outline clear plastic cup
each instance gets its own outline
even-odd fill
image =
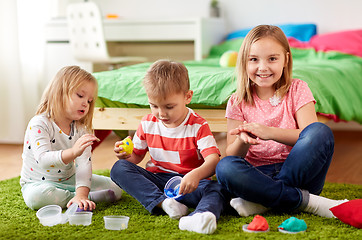
[[[183,197],[183,195],[179,194],[179,190],[182,178],[183,177],[177,176],[173,176],[175,177],[170,178],[165,185],[164,189],[164,193],[166,197],[170,198],[174,198],[176,200],[181,200]]]
[[[61,223],[64,224],[68,222],[69,220],[69,215],[71,215],[75,213],[78,207],[78,204],[76,203],[72,203],[72,205],[65,211],[66,212],[62,214],[62,219]]]
[[[69,224],[72,225],[82,225],[87,226],[91,224],[92,222],[92,214],[94,213],[85,211],[83,212],[76,212],[68,216],[69,220]]]
[[[56,205],[48,205],[39,209],[36,214],[41,224],[45,226],[53,226],[58,224],[61,223],[62,219],[62,209],[60,206]]]
[[[105,228],[109,230],[123,230],[128,228],[129,217],[127,216],[123,216],[111,215],[109,216],[104,216]]]

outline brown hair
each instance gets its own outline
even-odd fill
[[[77,66],[67,66],[60,69],[52,81],[48,85],[44,92],[40,103],[37,109],[36,114],[45,113],[47,117],[52,118],[50,119],[55,120],[60,117],[63,113],[67,102],[70,98],[73,93],[83,84],[87,82],[94,83],[95,87],[94,99],[90,104],[88,114],[75,123],[79,125],[84,125],[88,131],[92,132],[92,121],[94,110],[95,102],[97,95],[98,89],[98,85],[97,81],[92,74],[84,70]]]
[[[243,100],[250,104],[254,105],[254,101],[252,95],[252,82],[249,78],[247,72],[248,56],[250,52],[251,45],[257,41],[263,38],[268,37],[272,38],[279,42],[284,49],[285,53],[285,60],[287,61],[287,65],[283,68],[283,72],[281,77],[279,81],[275,83],[274,87],[277,92],[276,94],[280,97],[283,98],[288,91],[291,84],[292,70],[292,57],[290,48],[289,43],[287,38],[283,32],[279,27],[270,25],[259,25],[252,29],[246,36],[241,46],[239,51],[236,66],[237,80],[237,90],[236,92],[237,100],[235,104],[240,104]]]
[[[168,95],[176,93],[187,93],[190,88],[190,84],[189,80],[188,71],[186,67],[182,63],[176,62],[169,60],[158,60],[151,65],[148,70],[143,80],[143,85],[148,96],[153,97],[162,98],[166,98]]]

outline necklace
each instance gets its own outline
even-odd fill
[[[278,96],[274,93],[275,94],[271,97],[269,99],[270,104],[274,107],[275,107],[281,103],[281,100],[279,96]]]

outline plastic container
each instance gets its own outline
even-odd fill
[[[45,226],[53,226],[58,224],[62,222],[62,209],[60,206],[56,205],[48,205],[39,209],[36,214],[41,224]]]
[[[92,217],[93,213],[91,212],[83,211],[85,212],[76,212],[70,215],[68,215],[69,220],[69,224],[72,225],[82,225],[87,226],[91,224],[92,222]]]
[[[64,224],[68,222],[69,220],[69,215],[71,215],[75,213],[78,207],[78,204],[77,203],[73,203],[65,212],[65,213],[62,214],[62,222],[60,223]]]
[[[177,176],[173,176],[175,177],[170,178],[165,185],[164,189],[164,193],[166,197],[170,198],[174,198],[176,200],[181,200],[184,196],[178,193],[179,191],[180,186],[182,178],[183,177]]]
[[[129,217],[127,216],[120,216],[112,215],[110,216],[104,216],[105,228],[109,230],[123,230],[128,228]]]

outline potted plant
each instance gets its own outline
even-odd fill
[[[213,17],[219,17],[220,15],[219,1],[217,0],[211,0],[210,7],[211,7],[210,12],[210,16]]]

